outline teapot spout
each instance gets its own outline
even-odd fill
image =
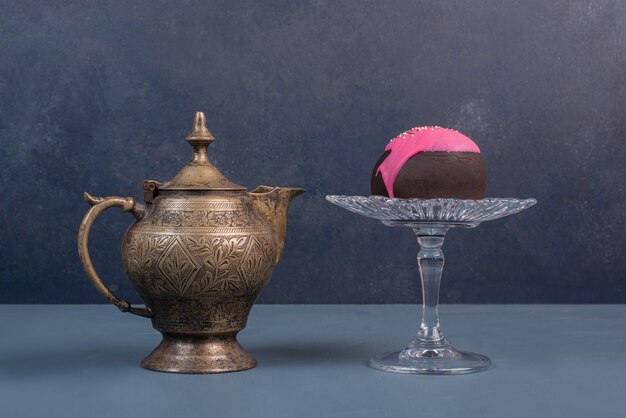
[[[272,226],[275,234],[277,253],[276,251],[275,265],[280,261],[284,248],[286,236],[287,218],[288,208],[293,198],[303,193],[306,190],[299,188],[287,188],[264,186],[260,186],[248,193],[258,211]]]

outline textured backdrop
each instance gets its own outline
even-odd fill
[[[442,303],[626,302],[626,191],[626,7],[624,1],[454,1],[151,1],[0,1],[0,243],[0,303],[62,303],[103,302],[82,272],[74,246],[78,226],[87,207],[81,193],[142,197],[142,179],[168,180],[191,156],[184,139],[196,110],[206,111],[210,131],[218,138],[210,150],[211,159],[232,180],[251,188],[259,184],[305,187],[308,191],[291,206],[286,254],[260,301],[272,303],[386,303],[419,301],[420,289],[415,259],[417,246],[411,231],[393,229],[334,207],[323,199],[326,194],[369,194],[370,171],[389,138],[413,126],[429,124],[457,128],[480,145],[488,168],[488,197],[536,197],[540,204],[520,215],[482,225],[474,230],[451,232],[444,247],[448,259],[442,289]],[[120,266],[119,243],[132,217],[112,210],[98,221],[92,237],[92,257],[103,278],[121,296],[137,300]]]

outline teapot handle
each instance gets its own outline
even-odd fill
[[[138,204],[130,197],[125,198],[119,197],[94,197],[88,193],[84,193],[84,199],[92,206],[86,214],[80,226],[78,237],[78,252],[85,272],[98,291],[110,302],[116,306],[123,312],[129,312],[139,316],[148,317],[152,317],[152,312],[150,308],[138,308],[132,307],[130,303],[120,299],[110,292],[96,272],[90,257],[88,247],[89,234],[94,221],[102,212],[111,207],[118,206],[125,212],[131,211],[137,219],[141,219],[145,214],[145,209],[143,205]]]

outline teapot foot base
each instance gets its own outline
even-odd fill
[[[152,371],[187,374],[201,374],[235,372],[250,369],[256,367],[256,360],[237,342],[236,333],[224,334],[212,336],[204,336],[176,335],[164,333],[162,341],[152,353],[142,361],[142,367]]]

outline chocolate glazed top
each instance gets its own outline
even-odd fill
[[[374,174],[375,178],[380,174],[389,197],[394,198],[394,186],[398,174],[408,160],[417,154],[427,152],[471,153],[480,154],[480,148],[469,138],[456,130],[432,126],[414,128],[403,133],[391,140],[385,149],[387,155],[378,166]]]

